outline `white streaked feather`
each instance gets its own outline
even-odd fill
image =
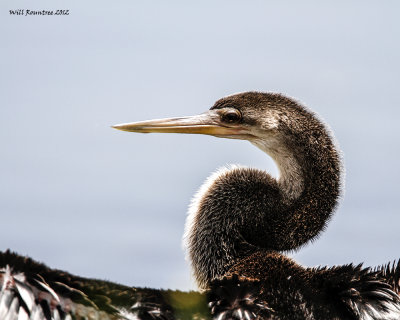
[[[11,304],[9,307],[8,312],[4,319],[5,320],[12,320],[17,319],[18,314],[19,304],[18,299],[14,297],[12,300]]]
[[[106,312],[99,310],[92,306],[87,306],[73,303],[70,299],[59,295],[44,281],[33,279],[36,284],[30,284],[23,273],[13,273],[11,267],[7,266],[4,268],[0,269],[0,320],[41,320],[46,319],[43,309],[39,302],[45,302],[50,306],[51,320],[72,320],[72,314],[78,319],[108,320],[113,319],[119,319],[138,320],[132,314],[128,317],[123,315],[116,317],[108,315]],[[57,307],[59,307],[66,312],[65,317],[62,317]],[[68,287],[70,290],[78,292],[85,296],[84,292]]]
[[[25,309],[20,307],[19,309],[18,316],[18,320],[29,320],[29,316]]]
[[[0,319],[5,319],[10,309],[13,302],[14,296],[13,292],[10,291],[10,289],[13,285],[13,280],[11,275],[11,271],[8,265],[7,264],[6,268],[1,269],[0,271],[2,274],[0,278],[1,282],[0,303]]]
[[[140,320],[137,315],[136,312],[132,313],[132,312],[125,309],[126,308],[117,309],[119,310],[119,312],[124,319],[131,320]],[[134,308],[141,304],[136,304],[132,307]]]
[[[52,297],[60,303],[60,300],[58,296],[55,291],[46,284],[38,280],[34,279],[39,285],[52,295]]]
[[[221,311],[220,315],[219,315],[217,320],[221,320],[225,318],[224,317],[226,313],[226,311],[222,312]]]
[[[25,303],[27,306],[30,313],[35,303],[35,298],[31,288],[25,284],[19,281],[13,281],[15,282],[15,286],[18,291],[18,292]]]
[[[383,305],[388,311],[383,311],[374,303],[356,303],[357,310],[359,310],[359,316],[361,320],[396,320],[400,319],[400,304],[397,302],[384,302]]]
[[[31,314],[31,319],[34,320],[40,320],[44,319],[44,315],[41,307],[36,307]]]
[[[53,320],[61,320],[60,314],[59,313],[57,309],[54,309],[53,314]]]

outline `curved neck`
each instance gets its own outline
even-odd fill
[[[189,255],[197,282],[201,288],[206,288],[210,280],[223,275],[234,263],[255,251],[264,249],[282,251],[295,249],[317,236],[323,230],[337,203],[340,191],[340,163],[339,156],[328,134],[319,132],[304,133],[300,136],[289,136],[284,140],[268,141],[256,140],[251,142],[269,154],[275,161],[280,171],[279,179],[274,179],[264,171],[248,168],[237,167],[221,170],[210,177],[197,194],[190,209],[186,232],[186,239]]]
[[[278,149],[270,147],[270,142],[266,143],[262,140],[255,140],[251,142],[260,149],[271,156],[278,168],[279,175],[276,181],[283,195],[282,201],[286,201],[288,203],[298,198],[304,190],[305,176],[305,172],[303,172],[303,164],[305,161],[301,153],[297,154],[288,148],[282,143]],[[280,142],[275,141],[275,144],[280,144]]]
[[[285,143],[281,141],[281,146],[279,150],[265,148],[265,146],[254,143],[273,158],[279,169],[280,175],[275,181],[280,194],[273,207],[269,206],[264,212],[270,210],[271,214],[264,214],[263,223],[253,228],[245,228],[241,230],[249,235],[249,242],[259,247],[273,250],[284,251],[298,248],[319,235],[329,220],[337,204],[340,195],[341,181],[341,168],[340,157],[329,135],[325,132],[316,139],[312,134],[297,136]],[[264,230],[268,230],[268,236],[266,235]]]

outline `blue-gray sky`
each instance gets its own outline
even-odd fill
[[[280,92],[298,99],[322,116],[333,130],[344,154],[346,171],[346,193],[341,205],[326,231],[318,240],[294,254],[296,261],[308,266],[365,261],[367,265],[377,265],[400,257],[399,243],[399,140],[400,26],[398,1],[133,1],[7,1],[0,2],[0,146],[0,215],[2,223],[0,250],[9,248],[58,268],[80,275],[117,281],[128,285],[188,289],[194,287],[181,245],[187,207],[193,194],[212,171],[226,164],[235,163],[263,168],[277,174],[272,161],[248,142],[219,139],[203,136],[129,134],[110,129],[111,124],[164,117],[197,114],[206,110],[220,97],[237,92],[251,90]],[[70,16],[10,16],[9,9],[51,10],[70,9]]]

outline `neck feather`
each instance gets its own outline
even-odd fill
[[[276,180],[280,189],[284,196],[282,201],[291,202],[300,197],[304,189],[304,185],[305,179],[302,167],[304,160],[301,155],[297,155],[284,144],[279,141],[274,141],[273,145],[277,145],[277,147],[271,147],[271,140],[267,143],[262,140],[255,140],[251,142],[260,149],[271,156],[277,166],[280,174]]]
[[[277,141],[271,147],[271,141],[266,142],[259,140],[251,142],[271,156],[277,164],[280,174],[276,180],[262,170],[234,166],[221,169],[209,177],[192,201],[186,226],[185,239],[188,255],[191,262],[196,280],[201,288],[206,288],[212,279],[223,275],[237,261],[258,250],[264,249],[282,251],[296,249],[317,236],[325,226],[336,206],[340,191],[340,160],[331,138],[322,127],[317,132],[303,133],[286,141]]]

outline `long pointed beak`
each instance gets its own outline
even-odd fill
[[[221,123],[220,118],[216,111],[212,110],[199,115],[175,118],[157,119],[153,120],[129,123],[120,124],[112,126],[114,128],[123,131],[145,133],[174,133],[197,134],[203,134],[224,137],[231,137],[244,134],[243,127],[239,125],[230,126]]]

